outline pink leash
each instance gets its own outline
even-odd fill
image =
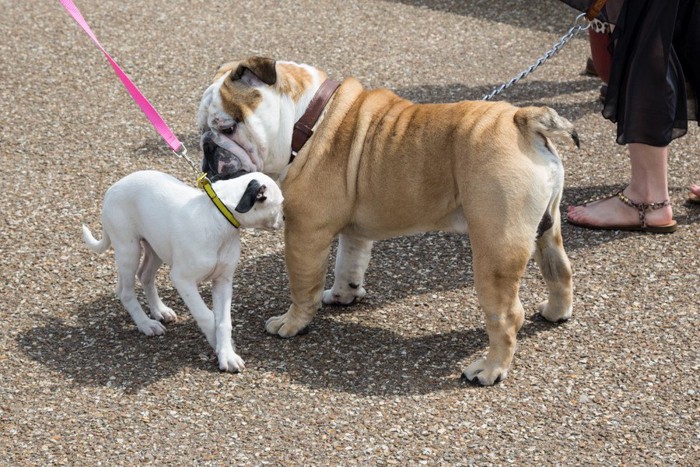
[[[95,44],[102,52],[134,100],[140,107],[152,124],[168,145],[178,157],[184,156],[188,163],[198,172],[192,161],[187,156],[187,150],[171,130],[158,112],[114,60],[107,52],[92,31],[79,10],[72,0],[59,0],[62,5],[65,9],[82,28]]]

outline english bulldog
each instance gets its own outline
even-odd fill
[[[463,374],[469,381],[488,386],[506,378],[516,346],[516,335],[525,317],[518,295],[520,280],[533,254],[548,287],[549,299],[538,307],[543,317],[551,321],[567,320],[572,314],[572,274],[561,236],[559,207],[564,181],[564,169],[552,140],[578,141],[573,125],[548,107],[518,107],[502,102],[469,101],[437,104],[416,104],[385,89],[367,90],[353,77],[334,84],[322,70],[306,64],[253,57],[222,65],[202,97],[198,113],[204,159],[203,167],[211,176],[257,170],[279,178],[285,198],[285,257],[292,303],[287,313],[267,319],[266,331],[284,337],[295,336],[307,326],[321,305],[351,304],[366,295],[364,278],[374,240],[435,230],[468,233],[472,249],[475,286],[484,313],[489,342],[488,354],[468,365]],[[330,245],[339,237],[333,288],[324,292],[323,287]]]
[[[161,322],[176,322],[176,314],[160,300],[155,284],[156,272],[163,262],[171,266],[171,280],[217,355],[220,370],[238,372],[244,368],[244,362],[235,351],[231,335],[231,308],[233,275],[240,256],[240,236],[235,224],[249,228],[278,229],[283,225],[282,203],[283,197],[275,181],[261,173],[250,173],[234,179],[218,181],[212,184],[214,197],[161,172],[141,171],[130,174],[107,189],[102,209],[102,240],[96,240],[86,225],[82,226],[84,241],[92,251],[103,252],[113,245],[118,272],[117,295],[140,331],[147,336],[163,335],[166,329]],[[142,282],[152,318],[146,315],[135,295],[135,276]],[[213,313],[201,297],[197,285],[204,281],[212,281]],[[220,200],[233,217],[231,222],[213,202],[214,198]]]

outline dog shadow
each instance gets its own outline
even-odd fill
[[[127,393],[135,393],[141,388],[178,373],[184,366],[207,371],[217,368],[211,364],[206,340],[193,321],[187,315],[185,307],[173,307],[182,319],[178,322],[168,324],[165,336],[147,337],[140,333],[117,298],[110,294],[80,305],[75,311],[75,316],[69,321],[47,316],[42,326],[35,327],[18,336],[18,347],[34,360],[52,370],[63,374],[75,384],[82,386],[99,386],[120,388]],[[182,303],[175,292],[161,294],[166,303]],[[140,301],[144,304],[144,298],[141,294]]]
[[[394,325],[409,330],[422,326],[415,310],[432,313],[441,305],[440,299],[427,303],[421,296],[472,287],[471,256],[465,236],[438,233],[378,242],[367,278],[371,296],[353,307],[324,307],[313,320],[308,334],[289,339],[277,338],[266,333],[264,323],[267,318],[284,312],[290,304],[282,251],[255,256],[244,254],[236,274],[232,312],[233,335],[237,350],[246,362],[249,371],[269,372],[316,389],[324,388],[364,395],[403,394],[424,394],[468,385],[460,380],[461,369],[483,353],[489,343],[474,293],[446,318],[455,326],[440,330],[403,333],[395,331]],[[80,386],[110,387],[133,393],[184,371],[204,371],[219,375],[216,357],[176,292],[163,277],[159,277],[161,297],[179,316],[179,322],[168,324],[165,336],[147,337],[139,332],[117,298],[110,293],[80,305],[70,320],[49,317],[42,325],[26,331],[17,338],[18,347],[32,359]],[[519,333],[520,341],[558,326],[530,316]],[[382,325],[373,318],[381,314],[391,325]],[[207,301],[211,290],[204,286],[202,295]],[[354,315],[367,315],[368,319],[355,319]],[[221,379],[237,376],[221,373]]]

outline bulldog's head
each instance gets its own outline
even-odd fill
[[[320,84],[325,78],[325,74],[312,67],[291,62],[279,62],[263,57],[252,57],[241,61],[226,63],[219,68],[212,83],[203,94],[197,116],[203,154],[202,170],[213,180],[229,178],[256,171],[277,176],[288,163],[291,150],[291,141],[294,123],[303,113]]]
[[[270,177],[259,172],[244,174],[234,179],[222,180],[214,183],[213,187],[219,197],[230,209],[235,206],[232,210],[236,218],[240,223],[242,227],[264,229],[268,230],[281,228],[283,224],[283,196],[279,187]]]

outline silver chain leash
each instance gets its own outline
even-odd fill
[[[512,86],[536,70],[538,67],[551,58],[579,32],[586,30],[591,26],[591,22],[585,21],[585,25],[581,20],[586,16],[585,12],[576,17],[572,26],[566,34],[560,38],[558,42],[553,45],[553,47],[542,56],[536,60],[536,62],[507,82],[497,87],[488,94],[482,96],[481,100],[489,100]]]

